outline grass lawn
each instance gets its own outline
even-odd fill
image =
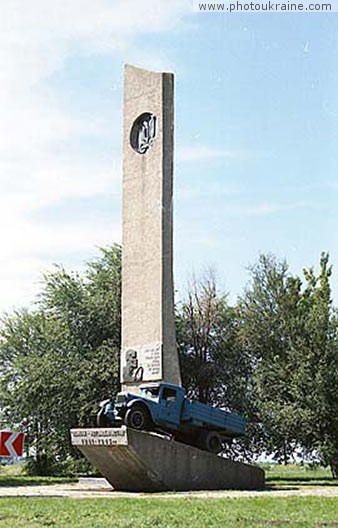
[[[272,496],[214,499],[180,497],[170,498],[165,496],[161,498],[105,499],[71,499],[54,497],[44,498],[0,498],[0,527],[21,528],[41,528],[45,527],[66,528],[175,528],[209,528],[218,527],[241,528],[277,526],[301,528],[338,527],[338,497],[280,497]],[[271,464],[263,466],[266,472],[267,488],[280,489],[319,487],[338,485],[338,481],[333,481],[328,470],[297,465],[281,466]],[[0,472],[0,486],[24,486],[74,482],[77,479],[48,477],[28,477],[21,474],[15,475],[5,470]]]
[[[21,464],[15,464],[17,465],[0,466],[0,487],[14,487],[46,485],[69,483],[73,482],[77,482],[78,478],[66,477],[36,477],[26,476],[24,472],[24,466]]]
[[[263,497],[258,498],[192,499],[91,499],[61,499],[57,498],[35,499],[0,499],[0,526],[15,528],[39,528],[46,527],[69,528],[163,528],[212,528],[225,527],[242,528],[276,526],[285,526],[301,528],[338,526],[338,500],[331,498],[310,497],[296,498],[275,498]]]
[[[278,488],[306,486],[307,487],[332,486],[338,486],[338,480],[333,480],[329,469],[307,466],[309,465],[302,466],[298,464],[284,466],[275,464],[267,465],[262,464],[262,466],[266,474],[266,483],[268,487],[278,487]]]
[[[79,480],[76,478],[52,477],[38,477],[20,476],[0,475],[0,487],[8,487],[36,486],[43,485],[64,484],[69,483],[76,482]]]

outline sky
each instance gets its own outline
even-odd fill
[[[300,273],[304,266],[317,268],[321,251],[329,251],[333,268],[333,291],[337,299],[338,177],[338,33],[337,14],[195,13],[190,0],[59,0],[1,0],[0,16],[0,312],[32,305],[41,286],[42,274],[53,269],[54,263],[62,263],[67,269],[81,271],[86,261],[98,255],[98,248],[121,241],[121,176],[123,65],[127,63],[160,71],[173,71],[176,75],[176,132],[174,216],[175,272],[177,298],[184,297],[187,281],[210,267],[216,270],[220,287],[229,292],[232,300],[242,293],[249,278],[248,266],[256,262],[260,253],[272,253],[288,262],[293,273]]]

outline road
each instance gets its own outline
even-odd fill
[[[305,496],[338,497],[338,487],[333,486],[307,487],[285,487],[278,489],[268,489],[261,491],[237,491],[233,490],[213,491],[177,492],[157,493],[135,493],[114,491],[103,479],[81,479],[80,483],[33,486],[16,486],[0,487],[0,497],[21,497],[36,498],[40,497],[71,498],[109,498],[113,499],[122,498],[167,498],[218,498],[239,497],[243,498],[248,497],[285,497],[294,496],[298,497]]]

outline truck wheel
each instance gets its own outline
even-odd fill
[[[206,431],[202,436],[200,444],[202,448],[212,453],[217,454],[221,452],[223,448],[222,444],[222,440],[220,436],[217,432],[213,431]]]
[[[144,408],[140,407],[131,407],[127,412],[125,418],[125,422],[127,426],[137,430],[144,430],[148,428],[149,424],[149,417],[147,412]]]
[[[111,427],[111,425],[109,421],[106,417],[104,413],[104,409],[103,408],[98,412],[97,417],[97,425],[99,428],[110,427]]]

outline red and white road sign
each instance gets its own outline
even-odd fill
[[[23,452],[24,434],[20,432],[0,431],[0,456],[21,456]]]

